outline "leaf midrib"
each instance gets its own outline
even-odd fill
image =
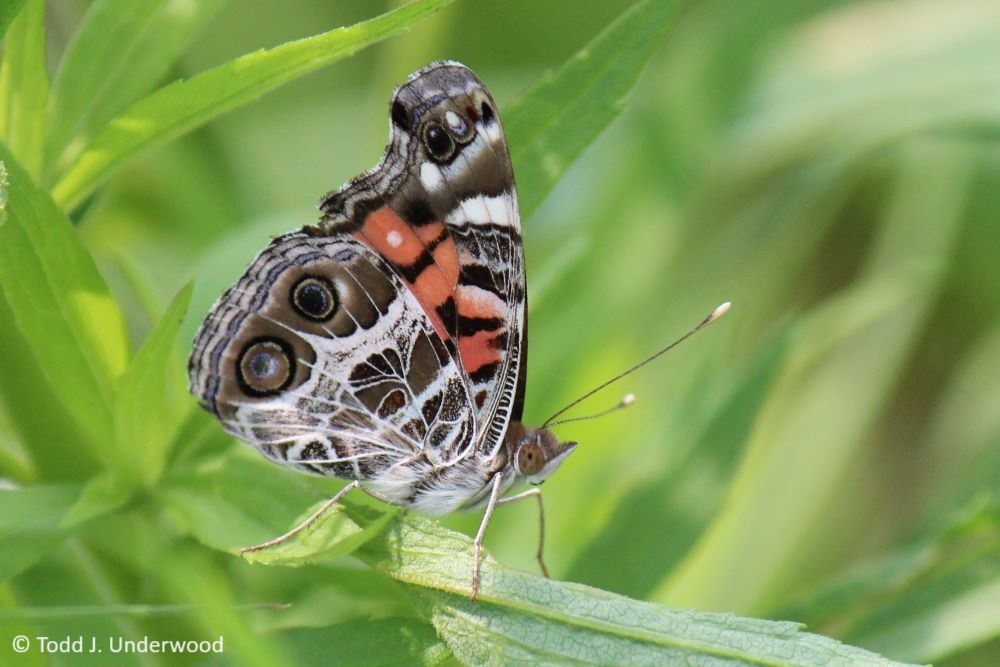
[[[749,663],[770,667],[794,667],[795,663],[751,656],[736,650],[726,650],[720,647],[680,639],[671,635],[660,634],[647,630],[558,611],[539,603],[494,595],[488,590],[481,589],[478,598],[479,603],[490,604],[524,614],[544,618],[566,625],[668,647],[720,657],[739,659]],[[391,568],[379,568],[387,571],[392,577],[400,581],[449,594],[467,597],[468,591],[447,582],[395,570]],[[427,556],[444,557],[440,552],[430,552],[408,548],[405,555],[416,553]],[[617,597],[604,591],[600,592],[606,596]],[[494,567],[501,567],[494,562]]]

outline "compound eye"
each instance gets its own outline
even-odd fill
[[[518,449],[517,459],[518,469],[524,476],[531,476],[540,472],[544,466],[545,462],[543,454],[540,447],[535,442],[529,442]]]
[[[447,160],[452,156],[455,149],[455,143],[450,134],[438,123],[431,123],[425,128],[423,136],[424,143],[430,155],[435,161],[442,162]]]
[[[252,341],[244,348],[237,363],[239,383],[247,394],[258,397],[275,395],[290,385],[294,375],[295,361],[290,347],[281,340],[270,338],[260,338]]]
[[[330,319],[336,310],[337,304],[336,294],[333,287],[326,278],[308,276],[298,281],[291,290],[291,302],[294,309],[302,316],[313,321],[322,322]]]

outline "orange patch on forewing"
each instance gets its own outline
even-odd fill
[[[480,331],[470,336],[461,337],[458,341],[459,350],[463,367],[469,374],[474,373],[484,366],[501,361],[498,349],[499,334],[495,331]]]
[[[432,253],[435,265],[439,268],[445,279],[449,285],[453,293],[457,285],[460,271],[459,261],[456,247],[453,239],[449,236],[439,243]]]
[[[443,223],[435,222],[415,228],[408,223],[390,207],[382,207],[368,214],[360,230],[353,235],[391,262],[402,268],[412,267],[421,257],[429,245],[447,232]],[[407,283],[440,337],[447,341],[450,336],[437,311],[455,292],[460,271],[457,249],[449,235],[436,244],[431,254],[434,261],[423,269],[412,282]]]
[[[389,207],[382,207],[368,214],[359,232],[355,236],[370,246],[388,260],[400,266],[410,266],[419,259],[425,247],[410,225],[393,210]]]
[[[454,294],[458,279],[459,269],[455,244],[449,236],[438,242],[431,254],[434,261],[426,266],[415,279],[411,285],[411,289],[443,340],[448,340],[450,337],[436,309],[447,302]],[[426,244],[433,242],[444,232],[444,226],[440,223],[433,223],[417,229],[417,233]]]
[[[453,292],[452,286],[448,284],[441,272],[431,265],[420,273],[412,285],[412,290],[425,309],[434,310],[446,302],[448,298],[452,296]]]
[[[444,230],[444,225],[440,222],[432,222],[417,228],[416,229],[416,233],[419,239],[425,244],[429,244],[441,235]]]

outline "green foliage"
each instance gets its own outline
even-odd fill
[[[1000,503],[992,499],[986,502],[977,502],[944,529],[915,543],[898,549],[873,562],[864,564],[806,597],[801,603],[782,611],[811,624],[841,627],[843,635],[853,641],[905,658],[917,659],[921,656],[933,656],[938,659],[955,654],[996,637],[1000,618],[996,613],[995,598],[1000,561],[997,555],[1000,536]]]
[[[556,71],[548,73],[511,107],[504,120],[518,183],[519,202],[523,217],[529,217],[562,176],[573,161],[624,109],[623,99],[630,91],[656,48],[671,25],[676,2],[647,0],[630,7],[584,49],[578,52]]]
[[[125,370],[128,348],[121,313],[89,253],[65,216],[47,193],[35,183],[6,146],[0,146],[0,155],[8,171],[7,223],[0,229],[0,274],[6,299],[18,328],[32,349],[38,366],[81,430],[88,438],[86,444],[95,449],[112,438],[111,406],[115,379]]]
[[[47,139],[48,161],[51,171],[64,170],[92,140],[94,134],[121,112],[129,103],[148,91],[169,69],[195,36],[223,6],[225,0],[213,0],[191,3],[180,0],[99,0],[92,3],[66,49],[53,82],[47,122]]]
[[[484,564],[478,602],[471,602],[466,596],[472,560],[470,541],[427,520],[398,520],[363,549],[360,558],[412,587],[428,590],[417,593],[438,632],[462,663],[473,664],[547,661],[557,663],[715,665],[719,659],[748,664],[824,665],[839,662],[858,664],[897,664],[866,651],[844,646],[827,638],[799,633],[798,624],[740,618],[730,615],[675,610],[618,596],[577,584],[557,582],[503,567],[488,558]]]
[[[36,175],[41,167],[44,136],[44,111],[48,95],[48,78],[45,67],[44,0],[30,0],[14,21],[5,37],[8,46],[0,70],[0,133],[6,138],[8,146],[18,155],[27,169]]]
[[[224,655],[119,656],[125,664],[634,664],[989,664],[1000,657],[1000,411],[1000,260],[1000,168],[994,143],[1000,123],[1000,9],[974,0],[947,3],[816,0],[770,3],[564,0],[537,5],[416,0],[375,17],[361,0],[290,9],[284,4],[172,0],[99,0],[83,5],[24,0],[0,3],[0,478],[0,618],[12,635],[226,639]],[[320,507],[338,485],[281,469],[234,442],[186,395],[184,369],[190,335],[209,305],[271,235],[315,220],[297,208],[375,161],[390,85],[437,57],[461,59],[475,68],[495,92],[511,145],[525,225],[532,313],[527,422],[533,423],[661,345],[724,299],[735,303],[732,315],[627,382],[640,400],[626,415],[558,428],[582,446],[546,485],[547,558],[556,581],[534,574],[535,507],[502,507],[490,523],[479,600],[469,601],[474,515],[431,521],[353,494],[284,544],[238,556],[240,549],[283,533]],[[3,664],[48,664],[62,657],[11,653],[8,641],[0,651]],[[360,51],[348,65],[323,68]]]
[[[101,129],[80,155],[58,180],[53,188],[53,196],[64,205],[72,207],[78,204],[120,163],[143,149],[175,138],[225,112],[255,99],[262,94],[294,79],[352,54],[358,50],[395,34],[444,6],[452,0],[418,0],[372,20],[246,55],[185,81],[173,83],[134,103]]]

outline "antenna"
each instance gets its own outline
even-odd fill
[[[552,427],[567,423],[583,421],[599,418],[625,408],[629,407],[635,403],[635,394],[629,393],[624,396],[616,405],[612,407],[591,415],[561,420],[546,424],[550,427]]]
[[[696,333],[721,317],[730,309],[732,303],[727,301],[718,306],[696,326],[680,337],[642,361],[601,384],[584,394],[556,412],[544,422],[541,428],[545,428],[552,424],[556,418],[581,402],[610,385],[633,373],[675,347]],[[555,423],[560,424],[594,418],[630,405],[634,400],[633,394],[628,394],[619,404],[609,410],[586,417],[567,419]]]

